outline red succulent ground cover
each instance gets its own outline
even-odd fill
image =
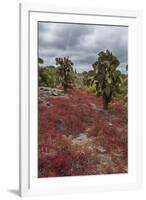
[[[94,94],[81,89],[73,89],[69,93],[63,97],[59,96],[39,97],[39,117],[38,121],[39,125],[38,142],[38,177],[51,177],[64,176],[87,175],[104,174],[123,173],[127,173],[127,169],[128,165],[127,160],[128,159],[127,152],[128,135],[127,134],[127,112],[122,102],[115,98],[113,98],[109,106],[109,110],[107,111],[102,110],[102,99]]]

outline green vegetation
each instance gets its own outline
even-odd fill
[[[90,87],[90,84],[87,88],[87,85],[85,88],[88,92],[92,93],[96,93],[96,85],[94,84],[93,83]]]
[[[39,57],[38,60],[38,64],[43,64],[44,63],[43,59]]]
[[[39,86],[54,87],[56,87],[60,82],[60,80],[58,76],[58,69],[56,67],[52,66],[47,66],[49,67],[39,67]]]
[[[121,83],[119,85],[119,91],[116,93],[115,94],[116,97],[124,102],[126,109],[128,105],[128,75],[126,74],[122,74],[120,75]],[[127,65],[126,67],[127,69],[125,70],[128,70]]]

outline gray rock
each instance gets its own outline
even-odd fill
[[[60,94],[55,91],[53,91],[52,94],[54,96],[59,96]]]
[[[58,89],[56,88],[44,87],[40,87],[39,90],[39,95],[42,96],[64,96],[65,95],[63,91],[63,90]]]
[[[85,142],[85,140],[86,142],[88,138],[86,133],[80,133],[80,135],[72,140],[73,144],[81,144]]]
[[[94,103],[90,103],[90,104],[92,108],[92,109],[96,110],[97,108],[97,107]]]
[[[100,153],[103,153],[107,151],[102,147],[102,146],[98,146],[97,149]]]

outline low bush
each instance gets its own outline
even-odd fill
[[[86,86],[85,88],[87,92],[92,93],[96,93],[96,85],[94,84],[91,86]]]

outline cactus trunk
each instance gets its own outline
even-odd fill
[[[103,108],[104,110],[108,110],[108,107],[109,101],[107,96],[103,95]]]

